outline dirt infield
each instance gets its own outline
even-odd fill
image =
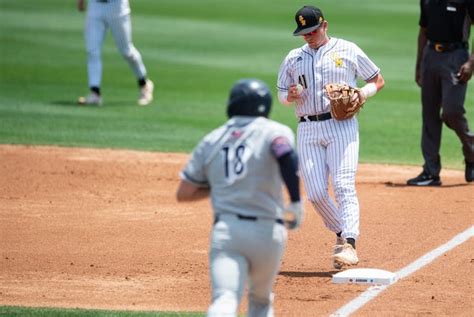
[[[177,205],[174,196],[178,181],[178,173],[188,156],[180,154],[2,145],[0,151],[0,305],[7,305],[177,311],[205,311],[210,301],[207,256],[211,218],[209,202]],[[356,179],[361,208],[361,235],[358,245],[360,266],[397,271],[474,224],[474,185],[465,183],[462,171],[442,171],[443,186],[439,188],[416,188],[404,186],[406,179],[420,172],[418,167],[361,165]],[[275,309],[277,316],[327,316],[363,292],[367,287],[356,285],[337,285],[330,283],[333,272],[330,260],[331,247],[335,239],[323,226],[320,217],[306,204],[306,217],[302,229],[289,235],[289,242],[275,288]],[[471,239],[425,267],[395,284],[354,314],[358,316],[425,316],[474,316],[473,287],[474,243]]]

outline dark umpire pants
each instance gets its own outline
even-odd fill
[[[423,53],[422,68],[422,86],[421,90],[422,108],[422,121],[423,119],[421,145],[423,156],[425,161],[424,170],[435,176],[439,175],[441,168],[440,156],[439,153],[441,141],[442,127],[443,122],[456,133],[462,144],[463,153],[467,162],[474,162],[474,134],[470,132],[465,114],[464,104],[467,87],[467,83],[460,83],[456,77],[461,65],[468,60],[469,54],[467,48],[461,48],[449,51],[439,52],[430,46],[426,46]]]

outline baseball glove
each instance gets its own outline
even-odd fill
[[[345,120],[351,118],[359,112],[365,102],[365,98],[359,89],[351,87],[346,84],[342,84],[332,83],[326,85],[325,88],[328,97],[330,101],[331,110],[331,114],[334,119],[339,120]]]

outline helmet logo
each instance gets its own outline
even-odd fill
[[[267,93],[268,92],[263,89],[260,89],[255,92],[259,95],[259,96],[263,98]]]
[[[302,15],[299,16],[299,21],[301,25],[301,26],[305,26],[306,25],[306,21]]]

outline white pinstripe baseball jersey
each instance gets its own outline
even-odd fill
[[[300,48],[294,49],[287,55],[280,68],[277,85],[278,92],[286,94],[290,85],[300,83],[304,88],[301,99],[296,100],[295,114],[299,117],[329,112],[329,100],[324,92],[324,85],[331,83],[344,83],[354,87],[357,85],[357,79],[369,80],[375,77],[381,71],[356,44],[342,39],[335,38],[331,38],[327,44],[316,50],[311,48],[306,44]]]
[[[359,235],[359,205],[355,188],[355,177],[358,163],[359,141],[358,123],[357,117],[346,120],[338,121],[331,119],[316,122],[312,121],[298,123],[298,151],[300,159],[300,167],[308,198],[321,216],[327,228],[336,233],[341,232],[343,238],[352,238],[357,239]],[[328,42],[317,49],[313,49],[307,44],[289,52],[281,65],[278,77],[277,86],[280,101],[285,102],[289,86],[300,83],[304,88],[300,98],[295,100],[295,113],[297,117],[301,117],[330,112],[330,104],[324,89],[325,85],[331,83],[342,83],[356,87],[358,78],[367,81],[373,79],[379,74],[380,70],[356,44],[342,39],[330,38]],[[328,188],[329,184],[328,179],[331,174],[335,200],[330,197]]]

